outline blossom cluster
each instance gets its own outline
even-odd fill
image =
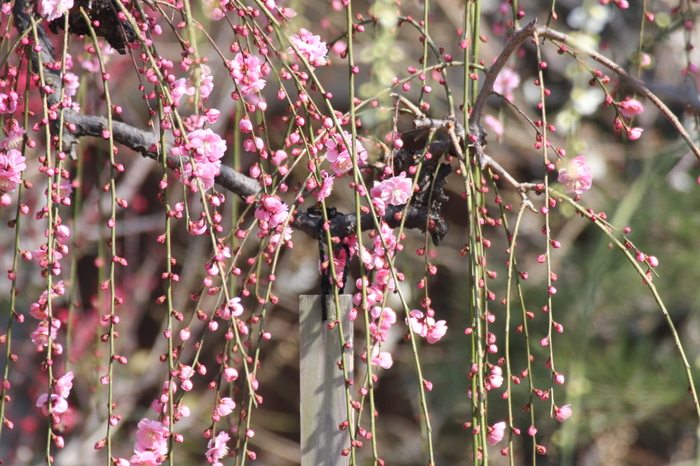
[[[355,160],[354,162],[351,155],[343,140],[353,143],[352,135],[343,130],[344,139],[334,132],[325,144],[327,151],[326,159],[330,162],[330,167],[336,176],[340,177],[345,173],[352,169],[354,163],[366,163],[368,154],[358,139],[354,139],[355,149]]]
[[[283,202],[276,196],[263,196],[256,210],[254,215],[258,222],[258,226],[260,230],[260,237],[266,236],[271,232],[276,230],[280,231],[289,216],[289,208],[287,204]]]
[[[644,106],[638,99],[629,98],[616,104],[618,108],[619,114],[627,120],[627,124],[624,123],[619,117],[614,120],[613,128],[617,134],[624,129],[629,140],[636,140],[640,138],[644,130],[639,127],[631,127],[631,123],[632,119],[641,114],[644,110]]]
[[[244,96],[261,91],[265,87],[266,83],[264,78],[270,71],[269,66],[263,66],[264,62],[258,57],[246,52],[241,52],[236,55],[233,61],[229,64],[231,77],[233,78],[240,93]]]
[[[187,135],[187,143],[171,148],[171,155],[178,157],[189,155],[189,159],[176,169],[176,173],[182,182],[189,187],[191,191],[196,192],[200,189],[197,180],[201,181],[202,189],[208,190],[214,186],[216,176],[220,174],[221,159],[225,154],[227,147],[226,142],[209,128],[195,130]]]

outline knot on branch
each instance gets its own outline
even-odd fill
[[[105,38],[111,47],[121,54],[125,54],[128,46],[136,42],[136,34],[128,21],[119,19],[119,7],[111,0],[76,0],[68,15],[69,33],[80,35],[90,35],[90,30],[81,13],[81,8],[85,11],[91,22],[96,35]],[[63,16],[50,23],[49,27],[54,34],[64,27],[65,18]]]

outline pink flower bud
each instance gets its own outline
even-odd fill
[[[642,113],[644,108],[641,102],[635,99],[630,99],[625,101],[618,104],[619,110],[622,115],[627,118],[632,118]]]
[[[555,407],[554,414],[555,418],[560,422],[564,422],[567,419],[572,416],[572,411],[570,407],[570,404],[559,407]]]
[[[635,127],[628,130],[628,139],[631,140],[636,140],[640,138],[644,130],[643,129],[638,127]]]

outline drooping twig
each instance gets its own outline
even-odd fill
[[[567,45],[579,53],[587,55],[597,62],[609,69],[650,101],[661,111],[698,159],[700,159],[700,150],[677,118],[646,84],[630,75],[619,65],[596,51],[579,45],[569,36],[546,27],[538,26],[535,20],[514,33],[491,67],[486,69],[483,84],[473,106],[468,125],[470,134],[478,135],[482,132],[480,123],[485,105],[498,75],[512,54],[528,37],[537,36]]]

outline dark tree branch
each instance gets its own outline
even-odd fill
[[[357,216],[353,214],[340,214],[329,220],[330,233],[332,237],[344,238],[356,233],[357,227]],[[290,224],[296,229],[302,231],[312,238],[317,239],[319,230],[323,220],[299,210]],[[409,206],[406,212],[405,228],[418,229],[425,232],[426,218],[429,214],[428,209]],[[393,229],[401,225],[401,215],[405,208],[405,204],[400,206],[387,206],[385,215],[380,219]],[[448,229],[447,222],[440,217],[431,216],[431,227],[428,228],[429,232],[434,233],[439,239],[443,239]],[[375,229],[375,221],[371,213],[361,214],[361,224],[362,230]]]

